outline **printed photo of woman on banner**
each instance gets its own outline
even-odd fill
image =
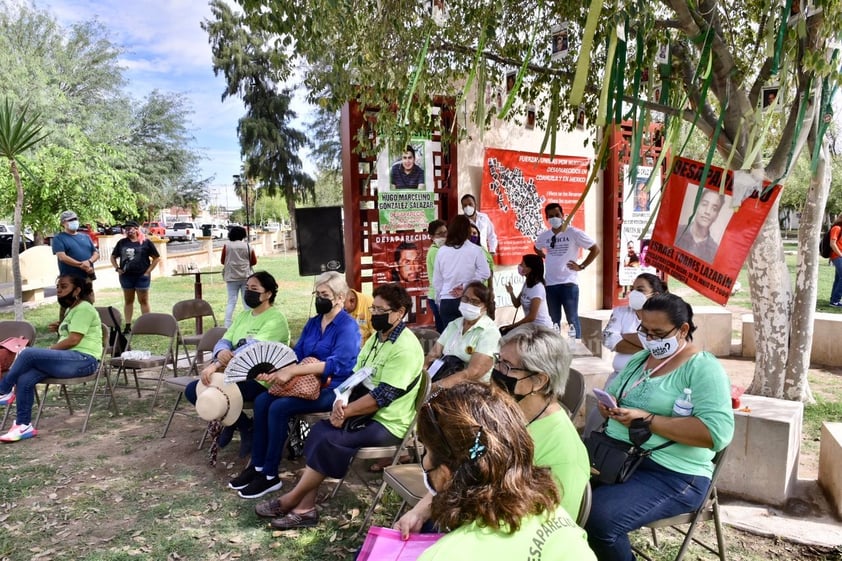
[[[710,166],[704,187],[699,185],[705,167],[703,163],[679,157],[665,190],[645,258],[646,263],[686,284],[701,294],[720,304],[726,304],[740,270],[761,227],[780,192],[780,185],[766,191],[766,184],[751,192],[738,207],[734,207],[732,172]],[[725,246],[728,251],[720,251]],[[720,194],[721,184],[724,188]]]

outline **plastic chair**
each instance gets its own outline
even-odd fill
[[[643,527],[651,528],[654,547],[658,547],[656,529],[663,528],[671,528],[685,536],[675,561],[680,561],[690,546],[691,542],[695,542],[710,552],[717,555],[721,561],[726,561],[726,550],[719,509],[718,497],[715,485],[722,467],[727,448],[717,453],[713,459],[714,469],[711,479],[710,487],[706,498],[697,510],[652,522]],[[717,543],[716,549],[696,539],[693,535],[698,523],[713,520]],[[649,561],[654,560],[634,546],[635,553]],[[686,531],[677,526],[685,524],[690,524]]]
[[[93,381],[93,385],[81,433],[85,433],[99,385],[100,379],[104,378],[110,406],[117,416],[118,411],[107,369],[107,351],[110,328],[102,324],[103,349],[95,372],[89,375],[71,378],[46,378],[40,382],[45,385],[34,423],[37,427],[47,400],[47,394],[51,385],[60,386],[60,393],[64,394],[69,413],[73,416],[73,410],[67,386],[85,384]]]
[[[10,337],[25,337],[28,341],[27,347],[33,346],[36,339],[36,331],[33,325],[26,321],[21,321],[8,320],[4,321],[0,321],[0,340],[4,340]],[[10,413],[11,408],[6,406],[2,421],[0,424],[0,430],[4,429]]]
[[[196,330],[195,334],[187,335],[183,334],[180,327],[176,347],[175,357],[179,357],[179,347],[183,348],[186,357],[190,366],[190,371],[194,370],[194,360],[189,353],[188,346],[197,346],[202,339],[203,331],[203,318],[212,318],[214,329],[218,324],[212,307],[207,301],[200,299],[191,299],[177,302],[173,305],[172,314],[180,326],[183,321],[191,319],[195,320]]]
[[[585,400],[585,383],[583,375],[576,369],[570,367],[569,375],[566,384],[564,394],[559,401],[567,411],[570,418],[574,419]]]
[[[349,467],[350,472],[356,459],[377,459],[392,456],[392,463],[383,470],[383,481],[375,495],[357,533],[357,536],[368,527],[371,517],[385,490],[389,480],[394,479],[395,475],[411,472],[416,468],[420,474],[420,464],[398,464],[399,460],[404,451],[408,449],[410,440],[414,440],[416,436],[415,429],[418,413],[428,397],[431,385],[430,377],[425,372],[422,373],[421,386],[416,396],[415,405],[415,415],[400,445],[385,447],[362,447],[353,458]],[[426,492],[421,479],[421,490],[415,485],[414,480],[410,475],[405,478],[401,478],[407,491],[407,496],[414,499],[413,506]],[[334,497],[347,476],[347,473],[339,482],[331,494],[331,498]],[[404,498],[404,504],[409,504],[410,500]],[[369,487],[364,478],[357,476]],[[417,441],[413,447],[417,449],[419,445]],[[389,479],[387,481],[387,474],[391,474]],[[400,488],[396,486],[396,491]]]
[[[420,327],[411,327],[411,329],[418,339],[422,346],[425,356],[429,353],[438,340],[440,334],[432,328]]]
[[[193,381],[197,380],[199,375],[199,365],[197,361],[193,361],[191,369],[191,375],[163,379],[164,386],[179,391],[161,437],[165,438],[175,415],[178,414],[189,416],[190,412],[179,412],[178,408],[182,399],[186,386]],[[227,329],[223,327],[215,327],[203,334],[197,346],[197,358],[200,353],[208,352],[212,352],[215,345],[222,337]]]
[[[155,393],[152,404],[152,409],[154,410],[163,380],[163,376],[167,365],[173,362],[173,354],[175,342],[178,332],[178,325],[173,315],[160,313],[148,313],[142,315],[136,320],[128,337],[128,347],[131,348],[136,336],[156,336],[166,339],[166,355],[153,355],[143,359],[132,359],[120,357],[114,357],[110,359],[110,365],[118,368],[117,378],[119,373],[131,370],[133,374],[138,398],[141,390],[139,383],[140,379],[156,381]],[[160,370],[157,377],[144,377],[138,375],[138,370],[158,368],[159,366]]]

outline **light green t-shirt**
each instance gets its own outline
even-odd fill
[[[443,355],[453,355],[458,357],[467,364],[470,360],[473,353],[480,353],[492,357],[499,349],[500,332],[494,321],[485,314],[463,335],[462,333],[464,318],[460,317],[450,322],[437,341],[443,346]],[[490,379],[491,367],[480,380],[487,383]]]
[[[546,561],[596,561],[596,557],[588,545],[585,531],[576,525],[574,521],[563,508],[559,508],[550,515],[545,513],[524,518],[518,531],[511,534],[485,527],[480,527],[476,522],[462,526],[445,535],[419,557],[417,561],[451,561],[455,559]]]
[[[427,251],[426,261],[428,281],[429,282],[428,297],[430,299],[435,300],[436,298],[435,290],[432,282],[434,269],[435,257],[439,249],[438,245],[432,244]]]
[[[716,451],[722,450],[730,443],[734,432],[734,419],[730,396],[730,382],[719,361],[708,352],[698,352],[675,370],[663,376],[644,377],[643,366],[648,356],[648,350],[635,354],[618,376],[608,386],[607,391],[620,402],[620,407],[637,408],[663,416],[671,416],[675,399],[683,395],[684,388],[692,389],[693,415],[701,420],[711,433],[713,449],[704,448],[677,443],[654,452],[651,457],[657,464],[683,474],[711,477],[713,471],[712,460]],[[605,432],[611,437],[629,442],[628,429],[617,421],[610,419]],[[654,433],[643,447],[649,450],[669,440]],[[618,396],[624,385],[626,396]]]
[[[271,307],[262,313],[256,316],[252,314],[251,310],[244,310],[236,316],[233,323],[224,334],[223,339],[229,341],[236,347],[239,341],[250,337],[256,340],[263,341],[279,342],[289,346],[290,337],[288,323],[283,313],[276,308]]]
[[[58,327],[59,341],[66,339],[72,333],[79,333],[83,335],[81,340],[76,346],[69,349],[89,355],[99,360],[102,352],[102,330],[99,315],[93,305],[86,301],[82,301],[68,310],[62,322]]]
[[[590,478],[590,465],[587,451],[575,427],[564,410],[557,412],[532,422],[527,428],[535,446],[534,457],[534,465],[549,468],[558,483],[562,496],[561,505],[575,521],[578,514],[586,485]]]
[[[424,356],[422,347],[416,336],[409,328],[405,326],[394,342],[380,340],[379,334],[372,335],[366,342],[359,354],[355,371],[365,366],[372,367],[374,371],[370,380],[374,387],[383,382],[395,388],[405,390],[415,382],[412,389],[386,406],[377,410],[372,418],[398,438],[403,438],[414,418],[416,395],[422,385],[419,380],[422,371]]]

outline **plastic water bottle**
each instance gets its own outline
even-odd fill
[[[692,391],[690,388],[684,388],[682,395],[675,400],[673,408],[673,416],[691,416],[693,412],[693,405],[691,397]]]

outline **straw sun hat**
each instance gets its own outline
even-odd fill
[[[210,385],[206,386],[200,381],[197,385],[197,397],[195,408],[200,418],[207,421],[220,421],[223,426],[230,426],[239,418],[243,408],[243,398],[237,384],[224,384],[224,376],[222,372],[216,372],[212,376]]]

